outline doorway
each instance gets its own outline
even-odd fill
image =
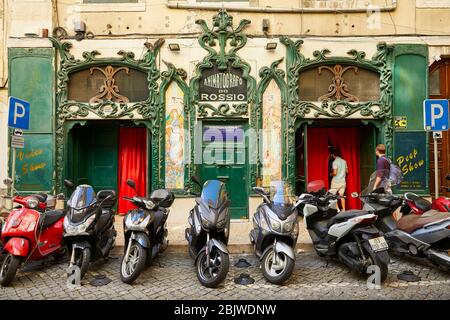
[[[431,99],[450,99],[450,58],[446,57],[432,64],[430,68],[429,85],[429,93]],[[440,186],[445,186],[447,182],[445,178],[450,172],[450,139],[448,131],[444,131],[442,139],[438,143],[438,159],[439,181]],[[433,196],[435,193],[435,183],[434,174],[435,170],[434,161],[430,161],[430,191]],[[434,152],[433,139],[431,133],[429,139],[430,143],[429,148],[431,156]],[[450,193],[443,189],[439,190],[439,195],[443,195],[449,197]]]
[[[375,170],[376,166],[375,149],[377,138],[377,133],[375,127],[371,125],[363,125],[360,121],[346,120],[333,120],[333,122],[327,121],[315,121],[312,125],[304,124],[297,129],[296,134],[296,170],[297,174],[296,183],[296,193],[300,194],[305,191],[307,183],[316,180],[323,180],[328,189],[332,181],[330,175],[332,163],[329,159],[329,151],[331,146],[338,150],[342,157],[347,163],[349,172],[346,178],[347,187],[346,185],[347,209],[361,209],[361,204],[360,200],[351,198],[351,192],[360,192],[367,184],[371,175]]]
[[[128,121],[89,121],[84,125],[77,124],[70,130],[68,138],[68,175],[76,185],[83,184],[90,184],[96,192],[106,189],[116,190],[118,198],[118,212],[123,214],[133,207],[129,202],[122,200],[122,196],[135,196],[134,192],[126,183],[126,179],[133,179],[136,183],[138,195],[145,196],[147,192],[148,181],[147,176],[147,131],[145,127],[139,127]]]
[[[248,219],[248,186],[247,182],[248,164],[248,146],[247,139],[245,135],[246,124],[242,123],[232,123],[228,122],[225,124],[214,122],[203,123],[202,131],[202,162],[200,170],[200,174],[202,181],[213,179],[220,180],[226,184],[226,188],[230,198],[230,215],[232,219]]]

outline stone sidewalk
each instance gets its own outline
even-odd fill
[[[176,251],[167,251],[155,260],[152,266],[148,267],[133,285],[128,285],[121,282],[119,272],[120,261],[123,248],[118,247],[113,250],[110,261],[97,263],[92,265],[80,288],[69,288],[66,284],[66,276],[67,260],[58,262],[49,259],[43,266],[41,262],[26,265],[18,274],[12,287],[0,288],[0,299],[91,299],[95,300],[118,299],[244,299],[252,300],[277,299],[378,299],[450,299],[450,274],[393,256],[391,261],[389,277],[381,289],[368,289],[365,280],[353,273],[336,261],[328,261],[319,257],[313,252],[300,252],[297,256],[296,267],[290,280],[283,286],[272,285],[263,278],[258,262],[252,254],[231,254],[230,271],[223,285],[216,289],[203,288],[197,280],[192,260],[187,253]],[[397,279],[397,274],[409,269],[422,278],[420,282],[408,283]],[[244,286],[235,284],[233,279],[243,272],[249,273],[255,280],[255,284]],[[97,275],[104,275],[112,280],[109,284],[99,287],[92,286],[90,282]],[[238,259],[244,257],[253,265],[249,268],[239,269],[233,265]]]

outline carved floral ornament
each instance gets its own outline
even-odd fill
[[[320,96],[318,100],[321,102],[323,101],[342,100],[350,102],[358,102],[359,98],[351,94],[348,85],[346,84],[343,76],[347,71],[353,69],[356,75],[358,71],[358,67],[352,66],[348,66],[344,67],[337,63],[334,67],[322,66],[318,68],[318,74],[322,74],[322,70],[327,70],[331,72],[333,76],[332,83],[329,87],[327,94]]]
[[[105,101],[114,101],[118,103],[128,103],[130,100],[126,97],[119,94],[119,87],[115,83],[116,80],[114,78],[118,72],[123,71],[129,74],[129,67],[121,67],[115,68],[109,65],[104,68],[96,67],[90,67],[90,74],[92,75],[94,71],[100,71],[104,76],[104,80],[103,84],[99,89],[98,94],[91,98],[89,101],[91,104],[98,103]]]

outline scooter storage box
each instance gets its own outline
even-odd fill
[[[102,205],[103,208],[109,208],[113,207],[116,203],[117,199],[116,192],[113,190],[100,190],[97,194],[97,199],[100,203],[101,202],[109,196],[112,195],[109,199],[105,200]]]
[[[173,193],[167,190],[163,189],[159,189],[152,192],[152,193],[150,197],[153,201],[154,202],[161,207],[165,208],[169,208],[173,203],[175,198]]]

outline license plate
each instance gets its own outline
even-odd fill
[[[389,247],[384,237],[382,235],[381,237],[370,239],[369,238],[369,243],[373,251],[374,250],[376,252],[387,250]]]

